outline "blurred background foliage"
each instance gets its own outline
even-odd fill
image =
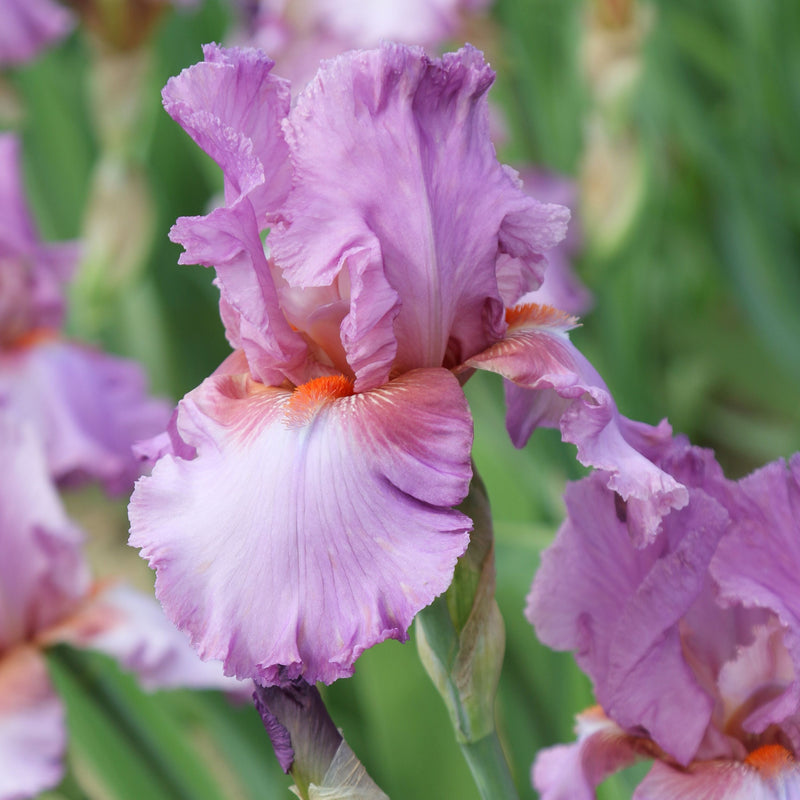
[[[507,131],[499,156],[513,165],[535,164],[580,179],[585,236],[576,269],[596,299],[573,338],[605,378],[624,414],[653,423],[667,415],[675,428],[716,451],[729,476],[739,477],[765,461],[800,450],[800,270],[797,259],[800,213],[800,4],[766,0],[666,0],[643,3],[567,0],[496,0],[489,21],[473,33],[499,73],[492,99],[503,109]],[[123,291],[92,300],[77,296],[70,332],[145,363],[156,391],[177,399],[207,376],[228,352],[218,315],[211,270],[176,266],[180,250],[166,236],[179,215],[202,213],[222,182],[218,170],[160,108],[159,91],[168,78],[201,58],[200,43],[225,40],[232,13],[222,0],[206,0],[197,9],[167,14],[155,34],[134,138],[122,161],[145,176],[151,192],[128,200],[123,190],[108,210],[135,230],[151,214],[152,242],[143,241],[145,268]],[[212,693],[175,692],[147,696],[105,659],[58,649],[50,660],[55,682],[68,699],[71,773],[51,798],[287,798],[289,781],[279,771],[256,713]],[[552,431],[538,431],[524,450],[514,451],[504,433],[501,386],[480,374],[466,387],[476,418],[475,459],[492,497],[497,533],[498,598],[508,628],[508,646],[498,702],[498,724],[523,798],[533,798],[528,771],[538,747],[572,739],[572,714],[591,703],[590,688],[567,655],[550,653],[538,643],[521,613],[540,550],[550,541],[561,519],[564,481],[580,474],[572,450]],[[451,733],[446,711],[420,667],[414,646],[388,642],[364,654],[353,677],[325,691],[333,717],[376,781],[394,798],[478,798]],[[102,149],[89,90],[98,53],[81,32],[4,78],[17,97],[28,187],[43,235],[50,239],[79,237]],[[69,499],[70,510],[91,530],[93,551],[102,571],[135,572],[142,583],[152,579],[125,547],[125,508],[86,491]],[[633,778],[622,774],[600,788],[605,799],[630,797]],[[599,133],[607,145],[599,186],[590,161]],[[613,55],[592,52],[610,30]],[[622,69],[603,76],[606,55]]]

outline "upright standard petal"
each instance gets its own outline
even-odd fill
[[[578,323],[576,319],[548,306],[530,304],[507,311],[509,326],[506,338],[466,361],[464,367],[482,369],[498,373],[506,378],[507,426],[515,446],[523,447],[535,427],[559,427],[564,440],[577,445],[580,462],[605,472],[609,488],[617,492],[627,504],[626,512],[636,544],[644,545],[654,538],[664,515],[687,504],[688,496],[686,488],[651,460],[651,455],[666,449],[671,440],[671,430],[665,422],[656,428],[629,420],[621,415],[605,383],[589,362],[569,341],[567,331]]]
[[[518,269],[530,271],[528,290],[539,284],[545,261],[542,252],[563,238],[569,213],[563,207],[542,205],[522,192],[515,177],[498,163],[489,137],[486,94],[495,76],[477,51],[468,47],[437,60],[429,59],[420,48],[384,44],[379,50],[349,53],[325,63],[312,83],[302,92],[285,125],[294,172],[292,192],[276,214],[269,240],[274,258],[290,287],[326,287],[346,277],[350,310],[341,325],[341,338],[359,390],[382,384],[391,373],[422,367],[454,366],[501,337],[505,327],[496,274],[498,258],[513,257]]]
[[[0,406],[16,419],[32,425],[44,442],[50,473],[59,483],[73,485],[89,478],[101,480],[109,492],[118,493],[128,491],[141,470],[132,448],[133,443],[153,436],[166,428],[170,413],[167,403],[146,396],[144,375],[137,364],[84,347],[52,338],[32,345],[0,351]]]
[[[0,656],[0,773],[0,800],[17,800],[37,796],[42,792],[53,787],[61,780],[63,773],[63,758],[66,747],[66,730],[64,709],[50,682],[45,663],[41,655],[31,647],[18,647]]]
[[[225,178],[225,205],[202,217],[180,217],[169,236],[185,248],[179,263],[215,266],[225,309],[236,313],[223,315],[231,345],[246,350],[254,376],[267,383],[280,383],[285,375],[299,383],[310,377],[301,372],[307,356],[305,342],[290,327],[278,305],[276,290],[259,232],[267,226],[266,213],[281,203],[289,189],[291,173],[281,123],[289,111],[289,84],[271,74],[273,62],[257,50],[228,49],[208,44],[204,49],[205,61],[190,67],[168,82],[162,94],[166,110],[221,167]]]
[[[404,639],[413,616],[449,585],[457,558],[467,548],[470,520],[452,508],[468,494],[472,422],[458,382],[446,369],[412,371],[378,390],[356,395],[346,378],[321,378],[292,391],[253,382],[249,375],[221,371],[187,396],[178,409],[177,432],[198,454],[192,461],[166,455],[137,486],[130,505],[131,541],[158,572],[156,592],[169,617],[189,634],[202,657],[224,660],[226,673],[271,684],[302,676],[306,681],[330,681],[352,674],[354,662],[363,650],[386,638]]]
[[[57,622],[77,605],[88,588],[89,579],[81,554],[82,535],[67,517],[49,475],[42,447],[31,426],[2,414],[0,418],[0,459],[3,465],[3,479],[0,483],[0,621],[0,655],[21,642],[31,640],[44,628]]]

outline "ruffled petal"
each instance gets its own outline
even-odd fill
[[[186,636],[169,622],[155,599],[124,585],[117,584],[100,590],[76,614],[48,636],[48,643],[66,642],[74,646],[99,651],[114,658],[124,668],[135,673],[144,687],[149,690],[178,688],[219,689],[238,693],[249,698],[253,687],[223,675],[222,665],[218,662],[200,660]]]
[[[495,268],[499,257],[511,256],[519,268],[531,271],[530,290],[540,283],[544,264],[542,252],[562,239],[569,213],[564,208],[540,204],[522,192],[515,177],[498,163],[489,137],[486,94],[495,76],[478,52],[470,47],[431,61],[420,48],[384,44],[379,50],[349,53],[324,64],[315,79],[300,96],[285,125],[294,171],[293,190],[275,218],[269,239],[273,256],[291,287],[329,286],[344,274],[349,284],[350,313],[342,323],[342,337],[358,390],[382,384],[392,370],[401,372],[420,367],[453,366],[497,339],[505,330]]]
[[[679,622],[704,590],[708,565],[728,521],[727,514],[717,502],[701,492],[692,495],[692,503],[684,510],[672,512],[665,520],[662,535],[645,549],[632,546],[621,506],[600,475],[596,474],[568,487],[566,499],[569,516],[552,546],[545,551],[529,596],[526,613],[542,641],[553,648],[576,651],[576,660],[594,683],[596,696],[608,715],[625,728],[641,730],[680,762],[687,763],[694,757],[712,715],[713,699],[698,683],[682,652]]]
[[[286,377],[298,384],[310,378],[308,349],[300,334],[293,330],[280,307],[278,295],[260,237],[253,209],[246,201],[233,208],[219,208],[204,217],[181,217],[170,232],[170,238],[186,248],[180,263],[196,263],[215,267],[221,295],[220,308],[228,339],[233,347],[243,349],[247,356],[252,374],[266,384],[280,384]]]
[[[166,110],[221,167],[225,178],[226,205],[204,216],[179,218],[169,237],[186,248],[179,263],[214,266],[222,296],[223,318],[232,347],[245,349],[253,376],[266,383],[281,383],[285,375],[298,384],[311,377],[304,372],[308,349],[300,336],[292,330],[282,313],[259,231],[267,226],[265,215],[284,199],[289,188],[291,175],[281,121],[289,111],[289,84],[270,73],[274,63],[259,51],[204,46],[205,61],[190,67],[168,82],[162,94]]]
[[[800,796],[800,769],[795,762],[774,772],[765,773],[747,765],[731,761],[710,761],[697,763],[685,770],[677,769],[666,764],[657,762],[634,793],[633,800],[731,800],[790,800]]]
[[[773,723],[780,724],[792,740],[795,747],[800,748],[800,602],[797,579],[800,568],[800,453],[792,457],[788,470],[783,460],[771,463],[739,482],[738,506],[733,512],[734,528],[720,546],[711,571],[720,588],[721,600],[727,604],[770,609],[783,627],[782,640],[794,664],[793,679],[787,684],[785,668],[781,677],[780,658],[769,658],[772,672],[769,683],[773,686],[772,701],[762,703],[746,722],[745,727],[752,732],[760,732]],[[756,661],[752,661],[753,693],[757,692],[766,677]]]
[[[271,74],[274,62],[256,49],[229,49],[209,44],[203,47],[204,61],[194,65],[168,81],[162,93],[165,110],[183,127],[196,143],[218,163],[224,173],[226,205],[231,206],[244,197],[249,199],[261,223],[267,210],[279,203],[289,189],[290,177],[286,144],[281,132],[281,121],[289,112],[290,88],[286,81]]]
[[[458,381],[446,369],[408,372],[380,390],[354,395],[344,379],[311,383],[293,392],[252,382],[248,375],[214,375],[180,403],[178,433],[198,454],[193,461],[166,455],[137,486],[131,504],[132,541],[158,572],[156,592],[170,618],[189,633],[202,658],[222,659],[227,673],[273,683],[296,677],[327,682],[352,674],[354,662],[363,650],[388,637],[403,639],[413,616],[449,585],[456,560],[467,546],[470,520],[452,508],[466,496],[470,477],[471,419]]]
[[[627,512],[634,543],[645,544],[655,536],[664,515],[687,504],[687,489],[649,459],[648,454],[666,448],[671,441],[671,430],[665,421],[656,428],[629,420],[620,414],[608,389],[599,374],[569,340],[566,332],[577,323],[575,319],[551,307],[532,304],[509,311],[509,329],[506,338],[465,362],[464,367],[482,369],[498,373],[507,379],[506,394],[508,408],[507,427],[515,447],[523,446],[536,426],[559,427],[564,440],[577,445],[579,461],[606,473],[608,486],[627,501]]]
[[[540,794],[541,800],[596,800],[595,788],[610,775],[634,763],[647,754],[648,742],[629,735],[607,717],[598,706],[578,715],[576,721],[577,742],[569,745],[558,745],[539,752],[534,763],[531,775],[533,786]]]
[[[0,352],[0,403],[14,418],[30,424],[44,441],[50,473],[59,483],[73,485],[89,478],[101,480],[109,492],[120,493],[128,491],[139,473],[140,466],[132,448],[133,443],[165,430],[171,411],[166,403],[146,396],[144,374],[135,363],[75,344],[52,339],[22,348]]]
[[[16,800],[36,796],[59,783],[63,774],[63,758],[66,747],[66,730],[63,706],[52,688],[44,661],[40,654],[32,648],[18,647],[0,657],[0,783],[0,800]]]
[[[82,535],[68,518],[49,476],[43,450],[31,427],[3,415],[0,419],[0,459],[3,465],[3,479],[0,483],[0,621],[0,655],[15,644],[32,639],[42,630],[72,611],[87,589],[89,578],[81,553]]]
[[[4,0],[0,13],[0,66],[23,63],[35,57],[42,49],[66,35],[74,26],[75,18],[68,10],[52,0]]]

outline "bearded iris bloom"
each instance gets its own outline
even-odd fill
[[[209,45],[204,60],[170,81],[163,92],[166,109],[224,170],[225,204],[203,217],[181,218],[171,234],[186,250],[180,261],[215,266],[222,318],[234,352],[209,379],[182,399],[152,475],[138,482],[130,507],[132,541],[158,572],[156,592],[170,618],[189,633],[202,657],[223,659],[227,673],[273,684],[300,677],[310,683],[350,676],[359,653],[385,638],[405,639],[413,616],[449,586],[456,560],[466,550],[472,521],[454,508],[468,494],[473,423],[460,385],[477,368],[500,372],[522,393],[509,410],[509,426],[520,445],[536,424],[559,425],[585,461],[595,463],[655,533],[661,514],[685,501],[685,489],[639,452],[670,433],[621,418],[603,382],[568,341],[572,318],[547,306],[511,306],[542,283],[546,253],[564,237],[568,211],[537,202],[522,191],[516,173],[498,163],[489,137],[486,93],[495,77],[478,52],[470,47],[430,60],[421,49],[394,45],[349,53],[326,63],[290,108],[290,85],[271,74],[272,62],[257,50],[231,50]]]
[[[544,800],[589,800],[604,777],[642,758],[654,759],[653,766],[633,795],[638,800],[754,800],[778,800],[800,794],[800,611],[796,582],[800,564],[800,455],[770,464],[738,482],[727,481],[712,454],[679,439],[662,454],[661,464],[690,490],[688,506],[667,516],[658,539],[644,548],[633,547],[624,518],[624,504],[594,475],[567,489],[568,518],[551,547],[545,552],[529,598],[527,613],[542,641],[558,650],[574,650],[579,665],[592,679],[599,706],[578,716],[578,742],[541,751],[533,768],[533,782]]]
[[[76,243],[44,244],[40,240],[25,201],[19,165],[19,141],[11,133],[0,135],[0,413],[20,423],[30,423],[43,439],[51,476],[61,485],[74,485],[90,478],[100,480],[111,493],[128,491],[141,470],[131,445],[164,429],[170,414],[165,403],[147,397],[143,371],[133,363],[64,339],[60,333],[65,311],[65,287],[78,261],[79,249]]]

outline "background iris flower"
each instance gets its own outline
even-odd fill
[[[800,744],[800,648],[796,574],[800,563],[800,456],[772,463],[737,482],[726,480],[712,454],[678,438],[658,461],[689,488],[689,504],[665,518],[663,532],[655,542],[639,550],[632,546],[619,499],[594,475],[568,487],[568,517],[552,546],[545,551],[529,597],[527,613],[542,641],[557,649],[569,649],[592,680],[599,707],[578,716],[578,742],[541,751],[533,769],[533,782],[544,800],[582,800],[594,797],[594,790],[609,774],[645,757],[655,762],[633,796],[642,800],[788,798],[800,792],[800,769],[794,756]]]

